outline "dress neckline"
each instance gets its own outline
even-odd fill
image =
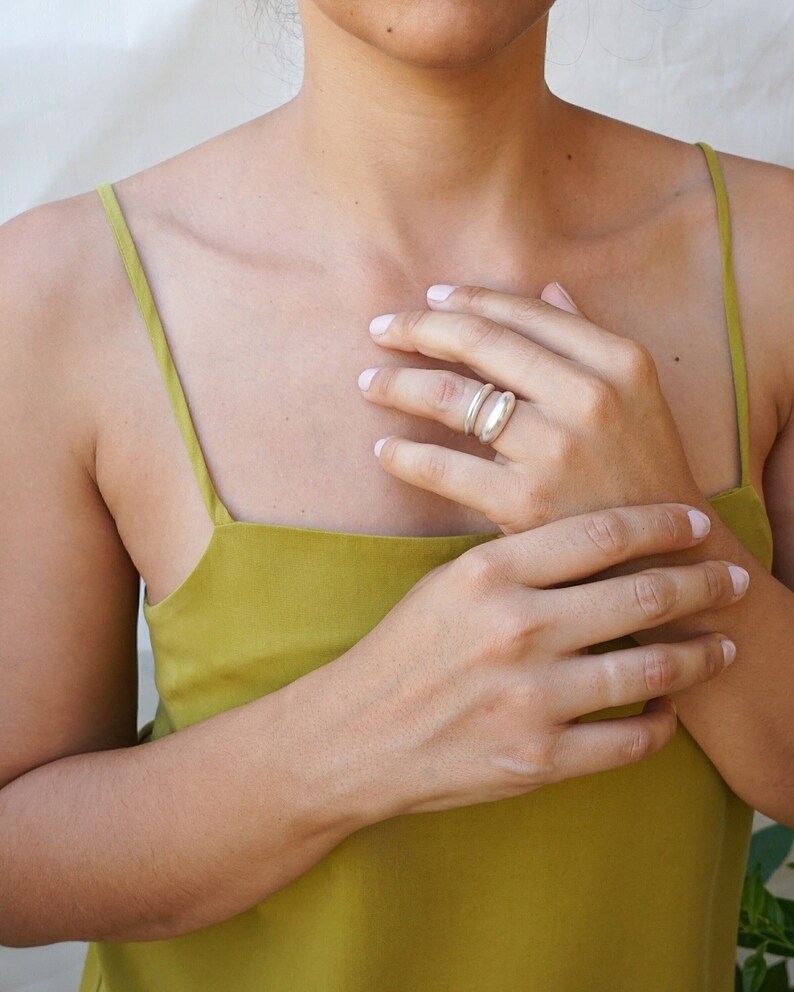
[[[143,611],[148,621],[164,612],[196,581],[198,574],[204,567],[220,535],[225,533],[246,531],[288,537],[311,537],[343,544],[354,542],[362,546],[371,545],[383,550],[391,548],[407,548],[426,549],[430,552],[463,551],[478,544],[503,536],[501,530],[440,535],[394,535],[336,530],[233,519],[229,522],[216,524],[202,553],[195,565],[182,581],[168,595],[151,605],[148,600],[148,590],[144,590]],[[746,491],[752,495],[762,514],[766,515],[764,504],[752,483],[740,484],[709,497],[708,502],[713,504]]]

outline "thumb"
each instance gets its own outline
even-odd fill
[[[549,303],[559,308],[574,314],[581,314],[581,312],[565,289],[557,282],[552,282],[545,287],[541,293],[540,298]]]

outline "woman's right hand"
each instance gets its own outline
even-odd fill
[[[687,506],[664,504],[611,509],[568,518],[476,546],[427,573],[363,639],[344,655],[288,686],[316,716],[311,728],[322,736],[309,745],[324,755],[319,764],[326,789],[329,776],[340,783],[340,794],[361,800],[364,823],[406,813],[432,811],[512,797],[561,780],[621,766],[655,753],[674,736],[677,720],[674,708],[664,695],[713,678],[725,668],[724,638],[716,632],[681,642],[632,647],[603,654],[586,654],[588,646],[738,601],[726,561],[649,569],[590,582],[580,581],[632,559],[696,546]],[[638,715],[577,723],[581,715],[648,699]],[[736,649],[728,640],[727,657]]]

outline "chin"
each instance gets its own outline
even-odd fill
[[[489,59],[504,49],[540,21],[553,5],[553,0],[303,0],[318,8],[339,27],[370,45],[402,62],[427,68],[464,69]]]

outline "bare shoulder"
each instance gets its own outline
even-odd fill
[[[72,427],[86,468],[90,468],[92,440],[92,409],[90,385],[107,333],[98,333],[113,299],[115,271],[105,240],[110,234],[103,227],[100,204],[95,190],[29,208],[0,225],[0,326],[6,375],[13,376],[18,384],[29,383],[39,405],[51,403],[72,412],[63,428]]]
[[[730,205],[737,289],[748,348],[752,349],[756,367],[763,370],[775,395],[779,430],[790,420],[794,398],[794,294],[794,168],[718,151]]]
[[[96,249],[97,236],[102,226],[101,207],[96,190],[81,193],[30,207],[0,224],[0,264],[3,270],[3,291],[10,294],[21,303],[26,300],[44,309],[57,300],[62,304],[75,300],[89,286],[99,280],[86,280],[86,267],[95,264],[101,255]]]

